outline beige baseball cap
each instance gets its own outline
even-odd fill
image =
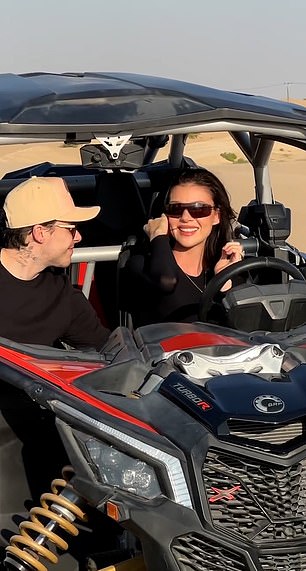
[[[71,195],[65,182],[62,178],[52,177],[31,177],[17,186],[7,194],[3,207],[7,218],[7,227],[14,229],[32,226],[54,220],[69,222],[78,222],[87,221],[97,216],[100,210],[100,206],[82,207],[75,206]]]

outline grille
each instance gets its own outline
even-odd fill
[[[181,571],[248,571],[244,558],[241,555],[231,551],[219,545],[210,539],[207,539],[198,534],[193,533],[175,539],[172,545],[172,552]]]
[[[275,555],[260,556],[259,561],[263,570],[264,571],[306,571],[306,553],[295,553],[297,554]]]
[[[306,459],[288,467],[282,467],[249,458],[210,450],[207,455],[202,471],[203,481],[214,526],[243,536],[257,543],[306,538],[306,524],[305,520],[306,512]]]
[[[303,423],[299,421],[280,426],[270,423],[249,422],[236,420],[228,420],[228,426],[230,435],[238,437],[272,444],[273,445],[280,445],[285,444],[303,435]]]

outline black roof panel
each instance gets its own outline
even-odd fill
[[[126,73],[111,73],[76,73],[54,74],[50,73],[0,74],[0,134],[47,133],[92,129],[119,134],[123,132],[151,133],[160,129],[198,123],[229,120],[238,122],[246,120],[260,124],[264,121],[270,124],[298,126],[304,129],[306,125],[306,109],[300,106],[262,97],[225,91],[170,79]]]

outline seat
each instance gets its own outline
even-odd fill
[[[102,305],[106,311],[107,322],[112,329],[119,324],[133,327],[127,307],[127,302],[121,277],[127,260],[134,250],[141,250],[145,245],[145,236],[143,230],[143,226],[150,217],[160,216],[163,211],[164,200],[170,184],[177,177],[179,173],[186,170],[187,165],[182,168],[171,167],[166,161],[164,164],[153,164],[134,173],[130,172],[115,171],[111,173],[104,171],[97,176],[96,203],[101,205],[101,211],[97,218],[88,224],[90,245],[123,245],[118,260],[118,264],[114,262],[97,263],[95,269],[95,279]]]
[[[132,172],[112,172],[114,173],[103,172],[97,177],[96,202],[101,205],[101,211],[96,219],[91,221],[90,234],[91,245],[103,245],[107,246],[114,245],[122,246],[128,239],[130,235],[141,237],[143,230],[143,226],[146,221],[146,210],[140,194],[139,186]],[[114,329],[119,323],[117,282],[118,278],[117,261],[110,260],[102,263],[98,262],[95,267],[94,276],[99,299],[104,309],[107,323],[110,328]]]
[[[172,167],[167,163],[164,165],[152,165],[152,167],[148,168],[146,172],[150,180],[151,186],[150,201],[147,206],[147,217],[152,218],[159,217],[164,210],[164,204],[166,196],[170,186],[180,173],[185,172],[187,167]]]
[[[102,243],[106,245],[113,244],[122,244],[131,233],[136,235],[140,233],[146,220],[146,212],[135,177],[129,172],[114,172],[112,173],[102,172],[97,179],[97,190],[96,194],[97,202],[101,207],[101,211],[97,218],[96,218],[98,245]]]

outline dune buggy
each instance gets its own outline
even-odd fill
[[[121,73],[0,74],[0,144],[28,144],[59,141],[80,150],[80,164],[37,163],[5,174],[0,181],[1,201],[16,184],[31,176],[62,176],[78,205],[102,204],[100,216],[82,228],[83,242],[74,252],[70,275],[76,287],[81,287],[113,332],[101,354],[18,344],[8,339],[0,338],[1,411],[0,424],[0,523],[3,566],[21,571],[43,571],[52,563],[68,568],[93,569],[211,571],[218,569],[237,571],[301,571],[306,569],[305,493],[306,483],[306,310],[305,255],[290,243],[291,221],[289,208],[274,199],[269,176],[269,161],[275,141],[306,150],[306,109],[297,105],[160,78]],[[228,131],[249,164],[254,176],[255,198],[240,209],[236,231],[248,256],[213,279],[204,294],[200,322],[152,324],[135,329],[126,303],[120,274],[149,217],[159,215],[170,181],[181,170],[199,165],[183,151],[191,134]],[[217,292],[228,279],[247,270],[253,281],[229,290],[223,302],[227,318],[226,326],[207,323],[208,312]],[[56,478],[67,459],[70,466],[49,486],[49,479]],[[70,545],[69,556],[61,555]],[[79,533],[81,539],[69,539]]]

